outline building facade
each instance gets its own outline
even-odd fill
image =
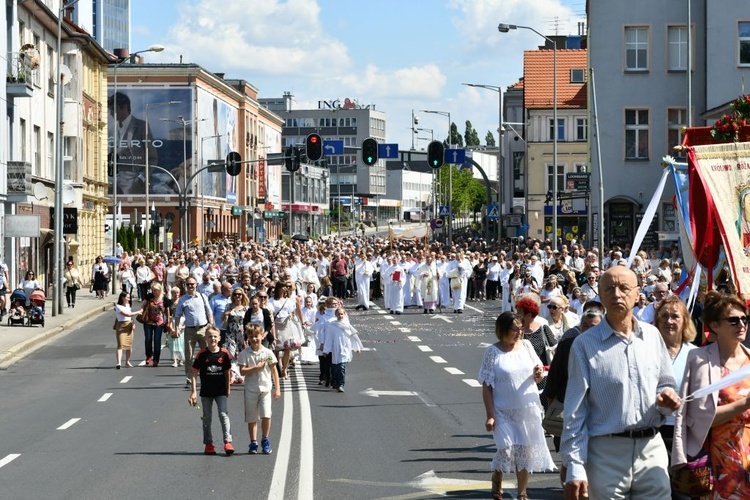
[[[81,0],[70,8],[70,15],[73,22],[91,34],[101,46],[111,53],[120,48],[128,49],[130,45],[130,0]]]

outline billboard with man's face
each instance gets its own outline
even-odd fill
[[[146,169],[148,164],[149,195],[176,195],[185,185],[185,179],[192,175],[192,145],[193,101],[193,90],[189,88],[168,88],[130,87],[119,85],[116,94],[113,86],[109,86],[108,105],[108,146],[109,194],[113,194],[114,182],[114,155],[117,154],[116,182],[118,195],[144,195],[146,187]]]
[[[200,118],[197,123],[198,137],[200,141],[198,147],[201,166],[205,166],[211,161],[224,161],[229,153],[233,151],[240,151],[239,146],[238,111],[237,107],[202,89],[198,89],[197,100],[197,113]],[[242,174],[237,177],[230,176],[225,173],[216,173],[205,171],[200,175],[203,196],[220,198],[231,204],[237,203],[237,183]],[[243,173],[247,171],[247,165],[243,165],[242,169]]]

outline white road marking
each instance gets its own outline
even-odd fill
[[[372,305],[368,306],[374,309],[377,310],[381,309],[379,307],[379,306],[373,303],[369,303]]]
[[[448,362],[443,358],[439,356],[430,356],[430,359],[434,362],[440,364],[444,364]]]
[[[413,391],[380,391],[370,388],[360,393],[362,394],[377,398],[381,396],[418,396],[418,393]]]
[[[406,327],[400,327],[399,330],[403,333],[410,333],[411,331],[411,329]]]
[[[413,336],[408,336],[407,339],[413,342],[421,342],[421,339],[419,337]]]
[[[479,309],[474,307],[467,304],[465,304],[465,307],[469,309],[473,310],[481,314],[485,314],[483,313],[485,312]]]
[[[377,351],[377,349],[376,348],[372,348],[364,347],[360,350],[364,352],[367,351]]]
[[[298,500],[313,500],[313,495],[314,478],[313,469],[313,428],[312,424],[310,403],[307,388],[301,368],[297,367],[295,370],[295,376],[298,386],[297,391],[299,395],[300,413],[300,451]]]
[[[402,324],[401,322],[397,321],[391,321],[391,324],[395,326],[398,326]]]
[[[146,366],[146,362],[147,361],[143,360],[136,366],[143,367],[141,366]]]
[[[281,432],[279,441],[275,447],[272,445],[272,452],[276,454],[276,458],[270,488],[268,494],[268,498],[285,498],[286,479],[291,449],[294,404],[293,401],[294,393],[291,389],[291,384],[286,380],[280,380],[281,384],[283,401],[283,409],[281,427]]]
[[[125,376],[120,382],[120,384],[124,384],[128,382],[132,379],[132,376]]]
[[[1,460],[0,461],[0,468],[8,464],[20,456],[20,454],[9,454]]]
[[[479,345],[480,348],[485,348],[489,346],[490,345],[491,345],[490,343],[482,342]]]
[[[418,348],[423,352],[431,352],[433,351],[429,346],[423,345],[419,345]]]
[[[393,320],[394,318],[394,317],[390,315],[387,315],[383,316],[383,318],[389,320]]]
[[[445,370],[449,373],[453,375],[464,375],[464,372],[454,367],[446,367]]]
[[[453,323],[453,320],[450,319],[443,315],[437,314],[432,317],[435,318],[440,319],[448,323]]]
[[[68,421],[56,429],[59,430],[65,430],[69,428],[76,423],[82,419],[80,418],[73,418]]]
[[[114,393],[105,393],[105,394],[101,396],[98,400],[98,402],[104,402],[108,400],[113,394]]]
[[[385,314],[384,315],[388,313],[384,310],[377,310],[377,313],[381,314]]]
[[[466,384],[472,387],[481,387],[481,385],[477,380],[473,379],[462,379]]]

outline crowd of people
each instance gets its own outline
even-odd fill
[[[233,245],[226,242],[162,254],[123,254],[114,275],[122,289],[117,306],[118,365],[130,366],[134,318],[143,317],[146,365],[159,366],[164,335],[175,366],[184,366],[191,404],[198,405],[197,380],[201,380],[205,453],[214,454],[210,410],[217,403],[227,455],[234,452],[225,401],[235,383],[245,383],[245,414],[252,453],[269,453],[270,403],[295,362],[307,356],[320,364],[319,383],[344,393],[347,365],[363,346],[343,304],[365,311],[381,298],[386,310],[398,316],[410,308],[418,315],[448,310],[460,315],[469,301],[486,301],[485,310],[499,315],[494,328],[498,342],[487,348],[479,374],[486,413],[485,428],[494,434],[497,450],[492,462],[492,498],[502,497],[502,474],[515,473],[520,497],[525,499],[529,473],[554,469],[541,425],[544,413],[558,407],[564,424],[553,442],[562,455],[561,477],[567,498],[684,498],[673,477],[700,456],[708,456],[714,479],[713,498],[742,498],[750,486],[750,431],[750,397],[744,381],[691,400],[692,393],[750,364],[750,352],[744,347],[748,308],[733,294],[729,279],[721,292],[701,293],[691,312],[680,297],[683,266],[677,246],[630,255],[630,249],[615,247],[603,255],[574,241],[556,248],[534,239],[492,246],[479,238],[459,237],[451,246],[425,241],[396,241],[364,236],[316,241]],[[140,309],[128,306],[136,298],[142,301]],[[256,423],[261,420],[260,443]]]

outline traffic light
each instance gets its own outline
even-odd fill
[[[427,153],[428,151],[428,162],[430,167],[437,169],[441,167],[444,163],[444,155],[445,149],[443,143],[439,141],[433,141],[429,143]]]
[[[284,150],[284,162],[286,170],[293,173],[294,159],[294,148],[290,146]]]
[[[323,155],[323,143],[322,139],[320,135],[316,133],[312,133],[307,136],[306,141],[306,156],[309,161],[317,161],[321,159]]]
[[[232,176],[236,176],[240,174],[242,164],[241,163],[241,157],[239,153],[233,151],[228,153],[226,159],[226,171],[228,175]]]
[[[362,159],[366,166],[370,166],[374,165],[379,160],[378,153],[378,145],[377,141],[373,138],[368,138],[363,141],[362,146]]]
[[[292,168],[291,172],[296,172],[301,168],[302,158],[301,160],[302,154],[302,150],[298,146],[293,147],[292,160]]]

